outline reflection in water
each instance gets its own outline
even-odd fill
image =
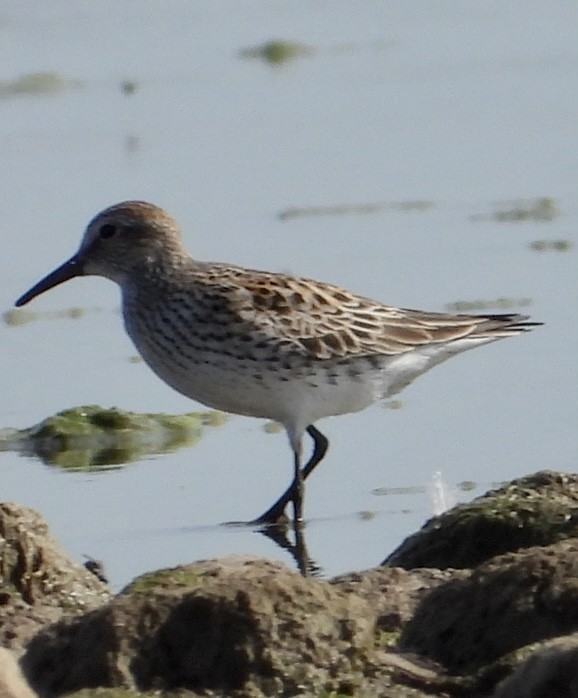
[[[223,525],[230,527],[249,527],[273,541],[279,548],[289,553],[293,559],[299,572],[306,577],[323,577],[323,568],[314,560],[310,557],[305,538],[305,524],[302,520],[293,518],[289,520],[284,514],[273,523],[261,523],[257,521],[245,522],[229,522]]]
[[[305,577],[321,577],[323,574],[323,570],[309,555],[305,539],[304,523],[300,520],[293,519],[292,524],[293,543],[289,537],[289,530],[286,522],[278,522],[275,524],[265,526],[257,530],[264,535],[273,541],[282,549],[290,553],[295,562],[300,573]]]

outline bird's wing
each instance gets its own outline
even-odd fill
[[[524,323],[525,315],[454,315],[395,308],[352,293],[333,285],[287,275],[254,271],[230,266],[212,265],[216,272],[213,276],[213,290],[226,295],[229,309],[246,324],[268,336],[280,338],[284,346],[298,350],[316,359],[333,359],[351,356],[378,355],[394,356],[428,344],[449,342],[467,336],[475,337],[506,336],[520,333],[531,327],[532,323]]]

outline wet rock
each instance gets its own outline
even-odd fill
[[[48,534],[45,522],[34,511],[12,504],[2,504],[1,510],[4,611],[1,622],[5,643],[12,643],[18,651],[28,644],[22,662],[26,676],[43,696],[49,697],[76,690],[87,696],[138,690],[188,691],[189,695],[256,696],[333,695],[385,696],[390,689],[397,698],[429,696],[440,680],[435,666],[391,651],[403,619],[408,618],[420,595],[445,580],[450,573],[426,570],[413,572],[384,568],[345,576],[333,583],[304,578],[280,564],[258,559],[234,558],[204,562],[143,575],[110,601],[105,585],[83,567],[68,560]]]
[[[355,688],[362,678],[359,668],[373,649],[376,615],[370,604],[327,583],[303,578],[277,563],[243,558],[202,562],[146,575],[138,578],[105,607],[48,627],[32,640],[23,661],[27,676],[42,695],[56,695],[92,686],[115,686],[135,690],[182,688],[226,694],[242,690],[248,695],[295,695],[310,687],[338,690],[344,681]]]
[[[35,510],[11,503],[0,503],[0,602],[2,609],[0,620],[0,643],[20,653],[25,644],[40,628],[69,614],[73,615],[101,605],[109,598],[108,588],[82,566],[69,559],[49,533],[45,522]]]
[[[578,630],[578,539],[572,539],[544,547],[537,547],[496,557],[473,570],[466,578],[453,580],[439,586],[426,595],[402,633],[400,641],[400,648],[434,659],[452,671],[462,673],[475,670],[524,645]]]
[[[540,648],[532,652],[516,671],[502,683],[494,693],[493,698],[576,698],[578,694],[578,633],[569,636],[561,637],[546,643]]]
[[[498,554],[538,545],[547,545],[563,539],[578,535],[578,475],[547,471],[543,471],[533,475],[518,479],[485,494],[469,503],[457,506],[439,516],[433,517],[415,534],[406,539],[387,559],[382,564],[410,569],[421,567],[448,568],[471,568]]]
[[[399,633],[413,615],[418,604],[430,590],[449,580],[468,576],[468,571],[458,570],[418,569],[410,571],[399,568],[382,567],[362,572],[351,573],[334,578],[330,583],[346,593],[355,595],[369,602],[375,610],[377,618],[377,630],[383,633]]]
[[[143,691],[174,696],[232,696],[236,698],[307,696],[354,696],[394,698],[437,696],[512,698],[577,697],[578,617],[578,540],[572,536],[577,483],[576,476],[548,472],[515,481],[487,495],[496,519],[493,536],[512,518],[525,544],[536,538],[555,542],[498,555],[470,569],[405,569],[388,566],[341,576],[329,582],[300,576],[278,563],[252,558],[230,558],[201,562],[140,576],[110,602],[99,596],[86,612],[45,618],[47,625],[30,640],[21,665],[34,688],[46,698],[80,690],[77,698],[112,697],[112,692]],[[46,589],[28,574],[18,589],[24,607],[40,603],[60,586],[53,577]],[[448,530],[443,526],[427,530],[427,539],[438,559],[449,558]],[[45,535],[45,526],[33,511],[26,524]],[[449,531],[458,548],[458,531],[468,531],[467,517]],[[483,558],[502,542],[471,552],[473,559]],[[469,545],[475,545],[483,528],[472,524]],[[36,560],[24,542],[21,552],[25,559]],[[78,565],[77,570],[99,586],[98,580]],[[491,520],[485,506],[474,504],[474,519],[478,508]],[[413,552],[428,553],[422,540]],[[456,551],[456,558],[464,557],[464,545]],[[507,545],[521,545],[512,535]]]

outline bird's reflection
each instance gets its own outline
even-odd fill
[[[294,560],[298,570],[304,577],[320,577],[323,573],[323,569],[309,554],[305,537],[305,525],[303,521],[294,519],[291,523],[285,518],[274,523],[254,529],[274,542],[282,549],[288,552]]]

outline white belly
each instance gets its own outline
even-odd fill
[[[460,340],[447,344],[426,345],[396,356],[373,355],[331,360],[312,359],[305,355],[283,355],[280,350],[278,361],[275,352],[264,355],[263,360],[227,341],[219,341],[212,335],[203,339],[188,333],[185,337],[173,326],[170,333],[160,324],[143,327],[138,318],[125,310],[125,322],[127,330],[144,359],[156,374],[175,390],[212,408],[242,415],[266,418],[282,422],[290,431],[297,424],[302,428],[324,417],[358,411],[381,399],[396,394],[423,372],[454,354],[490,340],[486,339]]]

